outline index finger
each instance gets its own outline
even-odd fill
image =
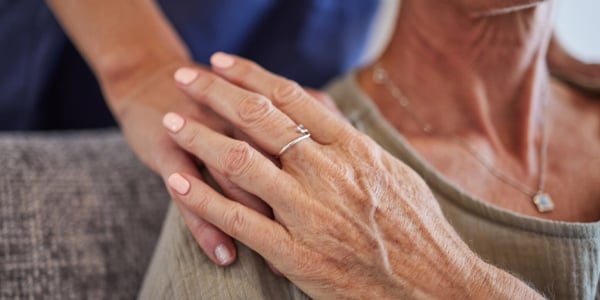
[[[321,103],[308,94],[304,89],[295,82],[267,71],[255,63],[248,60],[221,52],[217,52],[211,58],[214,72],[226,79],[239,86],[265,96],[271,100],[273,104],[297,123],[302,124],[307,128],[312,130],[312,138],[322,144],[329,144],[334,142],[342,130],[350,126],[338,116],[330,111]]]

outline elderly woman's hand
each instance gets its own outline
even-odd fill
[[[418,175],[367,137],[354,129],[345,121],[331,113],[294,83],[269,73],[252,63],[237,57],[217,53],[213,58],[213,70],[222,77],[198,69],[188,68],[180,69],[176,74],[180,87],[194,99],[208,106],[244,131],[271,159],[248,144],[219,134],[188,117],[170,113],[165,116],[163,123],[178,144],[242,188],[267,202],[273,208],[275,220],[270,219],[237,202],[231,201],[192,175],[181,173],[171,175],[168,181],[178,201],[199,216],[207,220],[255,250],[310,296],[318,298],[360,298],[373,299],[430,296],[457,298],[475,296],[482,291],[489,292],[494,284],[510,282],[511,277],[485,264],[472,253],[445,220],[431,192]],[[296,124],[302,124],[311,131],[310,139],[296,140],[305,134]],[[299,141],[285,150],[280,153],[291,141]],[[279,154],[279,162],[272,157]]]

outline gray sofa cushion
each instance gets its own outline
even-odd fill
[[[0,298],[61,299],[132,299],[136,296],[152,254],[169,201],[169,197],[160,178],[139,162],[117,131],[92,131],[88,132],[28,134],[24,135],[0,134]]]

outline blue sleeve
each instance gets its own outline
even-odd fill
[[[36,0],[0,0],[0,45],[2,52],[0,60],[0,128],[5,130],[30,128],[37,126],[38,122],[42,117],[41,97],[48,85],[51,75],[57,64],[57,58],[60,54],[67,40],[51,13],[46,6],[44,1]]]
[[[162,10],[189,48],[195,60],[206,65],[211,54],[217,51],[224,51],[241,55],[256,61],[267,68],[305,85],[319,87],[333,77],[355,66],[362,55],[379,0],[158,0]],[[0,44],[3,50],[0,61],[0,130],[65,129],[114,126],[115,122],[104,101],[98,84],[89,68],[61,30],[43,0],[0,0]]]

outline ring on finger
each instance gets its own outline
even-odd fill
[[[280,156],[286,151],[296,144],[306,139],[310,138],[311,135],[308,129],[305,128],[302,124],[298,124],[296,128],[296,129],[301,135],[298,137],[292,140],[282,147],[278,154],[278,156]]]

